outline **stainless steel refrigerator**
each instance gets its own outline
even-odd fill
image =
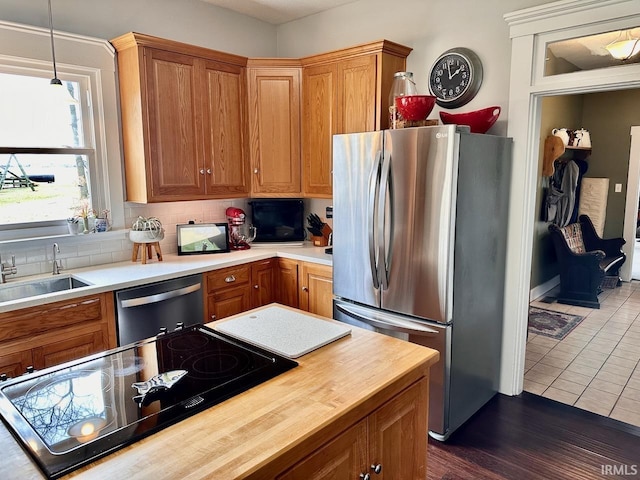
[[[433,348],[440,352],[440,361],[431,369],[429,430],[432,437],[443,441],[497,392],[500,372],[508,202],[512,142],[510,138],[468,133],[468,128],[445,125],[333,136],[333,264],[334,318],[361,327],[378,331]]]

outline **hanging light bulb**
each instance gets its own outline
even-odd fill
[[[632,38],[629,30],[626,30],[624,39],[612,42],[605,47],[613,57],[619,60],[625,61],[640,52],[640,38]]]
[[[62,87],[62,82],[57,77],[57,72],[55,56],[54,37],[53,30],[52,17],[52,13],[51,0],[48,0],[48,12],[49,18],[50,38],[51,42],[52,58],[54,78],[50,82],[50,84]]]
[[[53,71],[54,76],[49,83],[54,87],[54,95],[58,100],[59,103],[70,104],[77,104],[78,102],[68,90],[63,85],[61,80],[57,76],[57,68],[56,64],[54,40],[52,17],[52,13],[51,0],[48,0],[48,7],[49,23]]]

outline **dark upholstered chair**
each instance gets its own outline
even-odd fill
[[[624,238],[603,239],[597,234],[590,219],[587,215],[581,215],[578,222],[562,227],[553,224],[548,226],[558,259],[560,270],[560,293],[557,302],[594,308],[599,308],[598,295],[601,291],[602,283],[605,277],[617,277],[617,285],[622,284],[619,275],[619,269],[626,259],[626,255],[620,250],[625,243]]]

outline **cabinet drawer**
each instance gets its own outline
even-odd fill
[[[0,314],[0,341],[12,340],[21,338],[30,337],[52,330],[92,320],[99,320],[102,316],[102,296],[84,297],[69,301],[58,302],[46,305]]]
[[[207,292],[210,293],[223,289],[236,287],[249,284],[251,275],[250,265],[242,265],[235,267],[231,267],[218,270],[208,273],[206,277]]]

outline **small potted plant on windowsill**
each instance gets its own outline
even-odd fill
[[[155,217],[145,217],[139,216],[133,223],[129,234],[130,240],[135,243],[152,243],[161,241],[164,237],[164,231],[161,221]]]

